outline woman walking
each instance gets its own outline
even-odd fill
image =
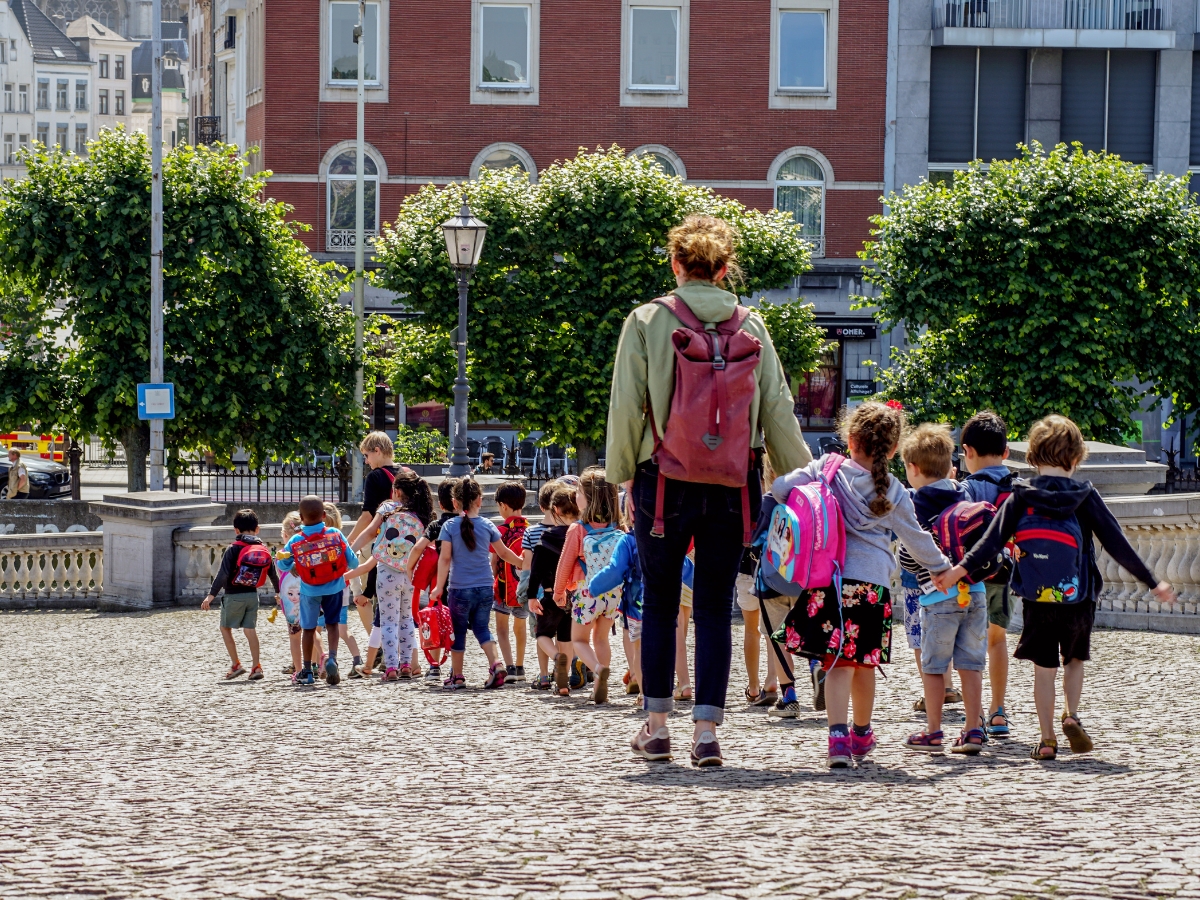
[[[650,722],[632,740],[634,754],[653,761],[672,758],[666,717],[673,709],[672,679],[683,560],[693,539],[695,544],[693,611],[695,630],[694,728],[690,761],[698,767],[723,764],[715,729],[723,722],[731,659],[731,617],[738,566],[761,505],[761,472],[764,438],[776,471],[790,471],[812,460],[793,411],[793,401],[768,331],[757,313],[740,306],[736,295],[722,288],[727,278],[738,276],[734,229],[721,219],[691,215],[669,233],[668,250],[678,286],[670,295],[634,309],[624,324],[616,355],[608,421],[607,476],[612,483],[626,483],[635,501],[635,530],[643,575],[642,686]]]

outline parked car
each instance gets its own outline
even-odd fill
[[[57,499],[63,497],[70,497],[72,490],[71,476],[69,468],[56,462],[26,456],[21,459],[28,472],[30,485],[29,499]],[[0,457],[0,499],[8,499],[8,475],[10,464],[6,455]]]

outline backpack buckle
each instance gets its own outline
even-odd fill
[[[718,358],[713,361],[712,366],[714,370],[723,370],[726,368],[726,364],[723,358]]]

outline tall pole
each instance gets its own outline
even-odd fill
[[[461,477],[470,474],[471,468],[467,440],[469,386],[466,373],[467,329],[467,306],[470,272],[466,269],[459,269],[458,275],[459,316],[457,338],[457,353],[458,371],[453,390],[455,404],[454,415],[454,433],[450,471],[450,476]]]
[[[164,381],[163,360],[163,197],[162,174],[162,77],[161,0],[152,0],[152,110],[150,143],[152,156],[151,282],[150,349],[150,382],[159,383]],[[162,491],[164,486],[164,420],[153,418],[150,422],[150,491]]]
[[[356,417],[361,417],[364,398],[364,376],[362,362],[364,339],[364,276],[365,210],[364,205],[365,107],[365,0],[359,0],[359,24],[356,35],[357,49],[357,140],[356,169],[355,274],[353,293],[353,309],[355,321],[355,352],[359,362],[356,370],[354,399]],[[362,500],[363,464],[360,452],[356,446],[353,450],[352,488],[354,500]]]

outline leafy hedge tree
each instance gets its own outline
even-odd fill
[[[418,323],[396,328],[390,384],[412,402],[435,401],[452,404],[451,388],[456,374],[453,333],[457,326],[457,293],[439,224],[459,209],[464,190],[474,213],[489,226],[480,266],[471,283],[468,335],[471,419],[504,419],[524,431],[543,430],[547,441],[576,447],[581,467],[593,463],[604,440],[613,358],[623,319],[635,306],[668,292],[675,283],[664,248],[668,230],[690,213],[702,212],[724,217],[740,230],[739,256],[745,277],[738,289],[743,296],[783,286],[810,267],[809,249],[789,215],[776,212],[761,213],[668,175],[651,159],[631,157],[615,147],[551,165],[534,185],[513,171],[481,171],[479,180],[441,190],[429,185],[408,199],[377,245],[381,285],[406,295],[406,304],[422,315]]]
[[[882,373],[886,395],[909,404],[918,418],[961,421],[980,408],[991,407],[1004,417],[1015,435],[1051,411],[1072,417],[1090,439],[1120,442],[1140,399],[1133,382],[1149,383],[1175,400],[1177,414],[1194,408],[1196,400],[1197,303],[1200,299],[1200,212],[1192,201],[1186,179],[1163,175],[1149,180],[1140,168],[1114,156],[1058,145],[1047,155],[1035,144],[1018,159],[957,173],[951,183],[923,182],[889,198],[888,213],[875,217],[875,240],[860,254],[878,265],[867,277],[880,288],[880,317],[919,336],[908,354],[894,354],[892,368]]]
[[[197,148],[182,146],[164,158],[164,376],[176,386],[177,418],[166,423],[166,441],[173,452],[208,448],[224,460],[240,445],[253,459],[338,449],[362,431],[362,417],[354,410],[353,318],[337,301],[340,283],[333,268],[316,263],[285,220],[286,206],[261,199],[267,173],[246,177],[235,147]],[[0,397],[15,396],[27,380],[39,377],[38,360],[48,361],[65,381],[51,409],[14,403],[12,416],[66,427],[73,434],[95,433],[126,446],[130,490],[142,489],[149,428],[136,417],[136,384],[149,378],[150,153],[145,136],[108,130],[90,145],[87,157],[42,151],[27,157],[28,178],[0,189],[0,272],[35,298],[22,353],[10,354],[1,368]],[[53,347],[54,327],[69,329],[66,346]],[[62,308],[59,320],[47,314],[54,306]]]
[[[823,329],[815,323],[815,306],[796,301],[780,304],[762,303],[758,308],[775,346],[785,373],[791,379],[794,391],[803,375],[816,369],[829,343]]]

